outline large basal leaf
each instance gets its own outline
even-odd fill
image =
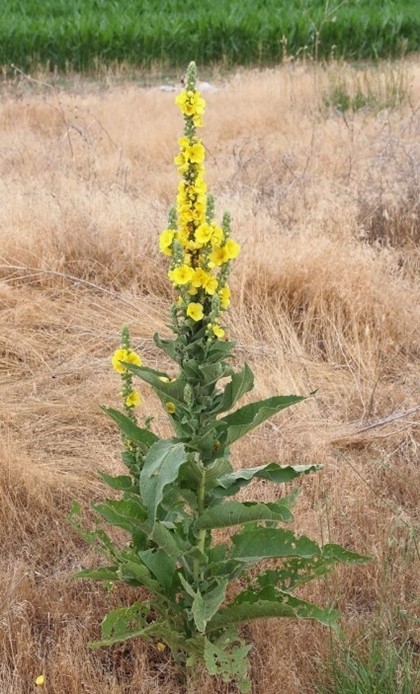
[[[318,544],[305,536],[296,537],[292,531],[282,529],[264,528],[255,528],[253,529],[246,529],[240,533],[232,537],[233,547],[231,557],[249,563],[255,563],[265,559],[295,556],[307,558],[321,555],[321,550]]]
[[[257,577],[257,581],[261,588],[273,586],[277,585],[282,590],[287,591],[291,591],[303,584],[324,575],[329,572],[336,562],[361,564],[367,562],[369,558],[349,551],[338,545],[329,544],[321,547],[321,554],[310,558],[292,557],[284,561],[280,568],[268,569]]]
[[[313,604],[274,589],[270,591],[266,589],[257,594],[252,591],[246,591],[238,596],[233,604],[219,611],[207,626],[207,633],[235,624],[247,622],[258,619],[281,617],[316,620],[326,626],[336,628],[339,617],[339,612],[331,608],[321,608]]]
[[[160,628],[165,628],[166,623],[153,622],[152,624],[148,624],[147,619],[149,615],[149,608],[147,604],[138,602],[128,607],[123,607],[115,609],[108,613],[101,624],[102,636],[101,640],[96,642],[91,642],[88,644],[90,648],[97,648],[102,646],[106,646],[125,641],[131,638],[138,637],[149,640],[160,633]]]
[[[223,443],[228,446],[262,423],[282,410],[306,399],[302,396],[289,395],[291,396],[277,396],[257,402],[251,403],[220,419],[219,422],[221,434],[221,439],[223,436]],[[226,424],[227,430],[223,431]]]
[[[243,487],[249,484],[255,478],[265,479],[278,484],[289,482],[301,475],[308,474],[319,470],[321,466],[313,465],[281,466],[276,463],[269,463],[262,466],[232,472],[222,476],[218,479],[213,493],[217,496],[230,496],[236,493]]]
[[[241,397],[252,389],[254,385],[254,376],[249,366],[245,364],[244,368],[239,372],[233,374],[229,383],[226,384],[223,394],[222,400],[215,411],[216,413],[230,410]]]
[[[204,633],[208,622],[216,613],[225,598],[226,589],[228,584],[228,579],[222,577],[214,588],[203,594],[199,591],[197,591],[194,597],[192,605],[192,612],[195,624],[199,632]]]
[[[134,422],[125,415],[115,409],[102,407],[103,411],[107,413],[118,425],[122,433],[132,441],[144,444],[148,449],[154,443],[159,440],[158,438],[154,433],[147,429],[138,427]]]
[[[294,498],[285,498],[273,503],[244,502],[228,501],[206,509],[196,522],[196,527],[207,529],[228,527],[235,525],[258,521],[276,521],[289,522],[294,519],[289,507],[294,500]]]
[[[155,521],[158,508],[163,500],[165,488],[170,486],[177,479],[180,470],[187,460],[187,456],[184,444],[175,439],[159,440],[153,445],[145,456],[144,463],[140,476],[140,490],[141,496],[148,510],[149,520],[152,524]]]
[[[250,665],[248,658],[248,654],[251,649],[251,645],[246,645],[244,641],[240,639],[234,629],[229,629],[216,639],[211,640],[206,637],[204,643],[204,661],[208,671],[211,676],[220,676],[224,682],[235,682],[242,694],[248,694],[251,690],[251,682],[248,676],[248,672]]]

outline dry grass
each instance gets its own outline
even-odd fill
[[[420,633],[414,621],[419,596],[419,469],[418,412],[370,429],[371,424],[419,405],[420,294],[418,241],[420,237],[420,117],[415,105],[420,98],[420,64],[405,66],[411,76],[409,104],[394,112],[362,110],[346,116],[322,108],[322,91],[328,88],[328,74],[297,66],[270,71],[241,73],[209,95],[205,139],[208,149],[208,179],[221,209],[230,208],[243,250],[233,275],[234,301],[230,315],[231,335],[239,341],[238,362],[248,359],[257,374],[257,395],[318,390],[315,398],[287,412],[236,449],[236,459],[249,466],[276,458],[284,463],[314,461],[325,465],[321,475],[303,480],[296,527],[316,538],[330,539],[374,557],[363,569],[339,570],[306,593],[315,600],[338,603],[343,612],[345,630],[355,639],[378,627],[391,639],[420,647]],[[48,692],[58,694],[182,693],[169,659],[138,642],[90,653],[86,641],[97,637],[99,621],[110,606],[132,599],[124,586],[109,597],[99,584],[72,581],[71,573],[95,559],[70,529],[65,517],[73,497],[88,503],[104,493],[95,471],[118,469],[118,434],[97,406],[117,403],[118,382],[109,367],[109,356],[118,344],[119,327],[126,322],[145,361],[154,366],[160,358],[150,337],[157,330],[164,332],[170,294],[155,241],[174,197],[177,180],[172,161],[181,126],[171,95],[157,89],[141,90],[133,83],[100,90],[79,80],[72,91],[59,92],[45,88],[5,90],[0,108],[0,300],[1,322],[0,575],[0,689],[2,694],[32,693],[35,675],[45,672]],[[330,646],[330,633],[317,626],[277,620],[252,626],[254,693],[310,694]],[[156,428],[166,432],[167,423],[145,391],[145,408],[156,415]],[[272,491],[261,483],[254,490],[263,498]],[[212,683],[203,681],[202,694],[216,691]],[[220,684],[217,693],[233,691]]]

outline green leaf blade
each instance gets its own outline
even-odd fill
[[[319,470],[321,466],[315,465],[281,466],[276,463],[269,463],[262,466],[231,472],[220,477],[217,481],[214,492],[216,496],[230,496],[236,493],[243,487],[247,485],[255,478],[264,479],[279,484],[289,482],[302,475],[310,474]]]
[[[149,522],[154,523],[156,519],[158,509],[163,499],[167,487],[170,487],[177,478],[182,467],[187,461],[187,456],[184,444],[175,439],[162,439],[154,444],[147,453],[144,460],[144,464],[140,474],[140,490],[141,496],[145,505],[148,510]]]
[[[102,407],[102,410],[112,418],[118,425],[122,434],[123,434],[128,438],[137,443],[142,443],[148,448],[160,439],[152,432],[150,430],[139,427],[130,419],[125,415],[117,410],[110,408]]]
[[[254,376],[252,371],[246,363],[244,369],[239,372],[233,374],[230,381],[225,387],[222,399],[215,412],[216,413],[223,412],[231,409],[242,396],[253,388],[254,384]]]
[[[206,629],[207,624],[216,613],[225,598],[226,589],[228,584],[228,578],[222,578],[213,589],[203,594],[199,591],[195,594],[192,605],[192,612],[195,624],[200,633],[204,633]]]
[[[232,537],[233,548],[231,556],[235,559],[239,559],[247,563],[257,563],[265,559],[295,556],[306,558],[310,558],[321,554],[321,550],[317,543],[304,536],[296,537],[292,531],[282,529],[264,528],[258,528],[254,529],[246,529],[240,533]]]
[[[220,425],[227,425],[226,433],[222,435],[227,439],[223,442],[228,446],[265,421],[283,410],[306,399],[304,396],[299,396],[292,395],[288,396],[277,396],[257,402],[251,403],[218,420]]]
[[[235,525],[258,521],[268,521],[289,522],[294,519],[290,511],[290,500],[284,499],[274,503],[268,504],[256,502],[244,502],[230,501],[208,508],[198,519],[196,525],[197,529],[212,529],[228,527]]]
[[[272,591],[262,591],[258,594],[248,591],[238,596],[234,603],[223,609],[216,614],[207,627],[208,632],[234,624],[238,624],[255,620],[280,617],[315,620],[328,627],[336,628],[339,617],[339,612],[329,607],[321,608],[315,605],[280,591],[270,590]]]

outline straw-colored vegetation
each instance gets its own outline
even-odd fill
[[[203,136],[208,149],[207,178],[221,209],[230,209],[242,251],[232,274],[233,306],[229,315],[230,335],[238,341],[240,359],[248,360],[256,374],[256,397],[317,391],[314,398],[292,408],[237,446],[234,459],[244,467],[274,460],[284,463],[322,463],[324,472],[302,480],[295,527],[318,540],[338,542],[373,558],[369,565],[337,571],[301,595],[323,604],[332,602],[342,610],[345,638],[354,662],[369,664],[385,642],[398,654],[391,691],[416,693],[415,672],[419,649],[419,446],[420,254],[420,120],[415,106],[420,96],[420,66],[416,63],[398,66],[407,76],[404,95],[389,109],[366,106],[344,113],[326,103],[336,83],[328,72],[293,66],[265,72],[242,72],[206,95],[209,109]],[[131,325],[134,346],[148,365],[162,363],[150,336],[157,330],[164,333],[171,293],[157,244],[177,182],[172,160],[182,124],[170,92],[139,89],[135,84],[90,86],[78,80],[68,92],[21,84],[3,90],[0,108],[0,308],[1,312],[0,575],[0,691],[5,694],[32,693],[36,676],[46,674],[45,691],[56,694],[182,693],[168,655],[136,641],[92,652],[85,644],[98,637],[100,619],[113,605],[128,604],[133,595],[126,586],[109,595],[102,585],[73,580],[71,574],[98,561],[67,524],[66,515],[74,497],[88,503],[105,495],[96,470],[119,471],[119,435],[98,404],[118,405],[119,380],[110,367],[110,356],[118,346],[121,323]],[[322,684],[335,692],[333,668],[345,668],[342,649],[323,626],[275,620],[250,626],[246,635],[252,641],[254,693],[311,694]],[[156,426],[164,434],[168,423],[143,387],[144,409],[157,415]],[[267,498],[268,490],[261,481],[253,489],[253,497]],[[214,692],[214,682],[203,682],[201,693]],[[368,84],[374,85],[379,72],[371,71]],[[351,71],[339,83],[351,85]],[[220,694],[234,691],[220,684]]]

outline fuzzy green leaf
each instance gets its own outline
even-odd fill
[[[112,581],[116,581],[119,579],[118,572],[119,566],[109,566],[96,569],[85,569],[78,572],[73,576],[76,578],[80,578],[82,579],[87,578],[95,580]]]
[[[140,488],[141,496],[147,508],[150,522],[153,523],[156,519],[157,511],[163,499],[166,487],[170,486],[177,479],[180,469],[187,461],[187,456],[184,444],[175,439],[159,440],[153,445],[145,456],[144,463],[140,476]]]
[[[228,446],[262,423],[282,410],[306,399],[304,396],[299,396],[291,395],[289,396],[277,396],[249,404],[224,417],[219,420],[219,425],[224,444]],[[227,431],[223,430],[227,424]]]
[[[141,443],[148,447],[152,446],[159,438],[152,432],[147,429],[138,427],[134,422],[125,415],[115,409],[102,407],[103,411],[107,413],[118,425],[123,434],[133,441]]]
[[[347,550],[343,547],[339,545],[335,544],[326,544],[322,548],[323,557],[330,560],[330,561],[344,563],[352,563],[361,564],[370,561],[370,557],[366,556]]]
[[[131,533],[138,531],[148,533],[148,527],[146,523],[147,519],[147,512],[140,500],[133,499],[110,500],[106,500],[106,502],[94,505],[93,508],[109,522],[110,524],[124,529]]]
[[[125,641],[134,637],[141,637],[146,640],[149,640],[160,633],[160,629],[165,627],[165,622],[155,622],[151,624],[147,624],[147,618],[149,614],[149,609],[146,603],[135,603],[129,607],[122,607],[113,610],[106,615],[101,625],[102,635],[102,639],[96,642],[92,642],[88,644],[90,648],[97,648],[102,646],[106,646]]]
[[[103,481],[110,487],[114,489],[123,491],[130,492],[134,491],[138,493],[137,488],[133,484],[132,477],[123,475],[119,476],[112,476],[107,474],[101,471],[99,474]]]
[[[206,363],[214,363],[232,357],[232,350],[236,343],[233,341],[224,341],[216,340],[208,347],[205,359]]]
[[[192,607],[192,612],[195,624],[199,632],[203,633],[205,632],[208,621],[213,617],[224,600],[228,581],[227,577],[219,580],[217,585],[211,590],[203,594],[197,591],[194,597]]]
[[[258,593],[250,590],[245,591],[237,596],[235,602],[217,613],[208,625],[207,631],[211,632],[227,626],[264,618],[283,617],[316,620],[326,626],[336,628],[336,624],[339,617],[339,612],[331,608],[322,608],[273,588],[271,589],[264,589]]]
[[[270,503],[246,502],[229,501],[206,509],[198,519],[196,525],[198,529],[202,528],[207,529],[229,527],[233,525],[242,524],[258,521],[278,521],[289,522],[294,519],[290,511],[290,506],[292,502],[292,498],[284,498],[277,502]]]
[[[146,566],[139,561],[138,557],[132,555],[134,553],[122,553],[120,557],[120,579],[132,585],[145,587],[153,593],[159,593],[160,589],[160,585],[154,580]]]
[[[239,638],[233,629],[229,629],[217,639],[212,641],[206,637],[204,644],[204,661],[208,671],[211,676],[215,676],[220,675],[224,682],[236,681],[241,693],[246,694],[251,691],[251,683],[248,676],[248,672],[250,665],[248,658],[248,654],[252,646],[246,645],[243,640]]]
[[[213,364],[205,364],[199,365],[199,372],[202,376],[206,385],[210,385],[218,381],[222,377],[227,375],[226,372],[228,368],[220,362],[217,362]]]
[[[338,545],[329,544],[321,547],[321,554],[309,558],[297,557],[292,557],[285,560],[279,568],[272,569],[268,569],[257,577],[258,584],[262,587],[268,587],[276,585],[282,590],[287,591],[291,591],[303,584],[324,575],[330,571],[332,567],[336,562],[361,564],[367,562],[368,558],[358,554],[346,550]]]
[[[241,397],[252,389],[254,385],[254,376],[249,366],[246,363],[242,371],[232,374],[231,380],[225,387],[221,401],[215,412],[221,412],[230,410]]]
[[[301,475],[318,471],[321,466],[313,465],[281,466],[276,463],[269,463],[262,466],[232,472],[219,478],[215,487],[214,492],[215,496],[230,496],[236,493],[243,487],[249,484],[255,478],[265,479],[278,484],[289,482]]]
[[[179,356],[177,346],[177,341],[173,339],[162,339],[157,332],[153,337],[154,343],[155,341],[156,346],[166,353],[171,359],[177,362],[179,361]]]
[[[292,531],[282,529],[264,528],[257,528],[253,529],[246,529],[240,533],[232,537],[233,548],[231,557],[249,563],[256,563],[264,559],[294,556],[308,558],[320,555],[321,550],[317,543],[304,536],[296,537]]]
[[[162,372],[159,372],[152,369],[123,362],[125,367],[151,386],[159,397],[165,402],[169,401],[179,406],[185,405],[184,396],[184,390],[186,383],[186,381],[180,378],[173,381],[166,382],[161,380],[161,377],[166,375]]]
[[[154,524],[149,536],[149,539],[154,542],[165,552],[176,560],[180,559],[189,549],[189,545],[174,532],[172,532],[162,523],[157,520]]]
[[[156,577],[163,589],[168,590],[172,588],[176,574],[176,560],[170,555],[162,549],[151,549],[139,553],[139,556],[142,561],[154,576]]]

